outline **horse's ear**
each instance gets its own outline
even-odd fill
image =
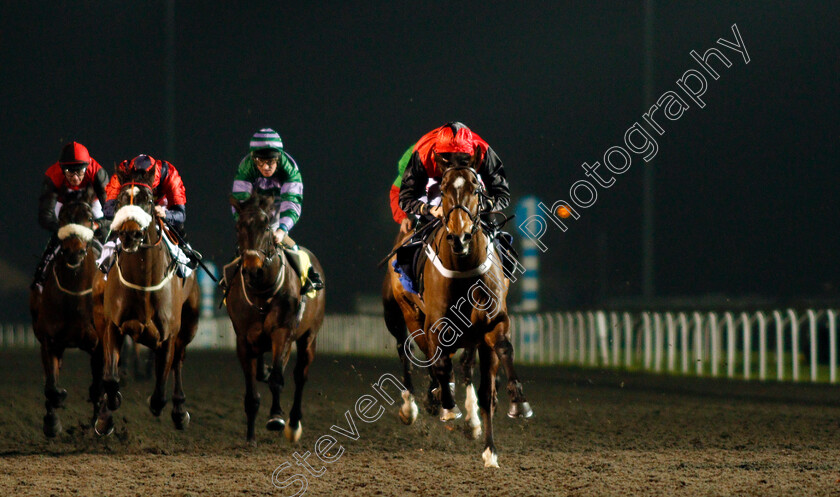
[[[240,213],[241,209],[241,205],[238,199],[232,194],[230,195],[229,196],[229,202],[230,204],[234,209],[236,213]]]
[[[116,174],[120,184],[128,183],[131,179],[129,174],[122,168],[122,164],[120,164],[120,165],[116,167],[115,174]]]
[[[144,183],[150,186],[153,184],[156,172],[156,167],[151,167],[141,175],[142,179]]]
[[[481,149],[477,144],[474,148],[473,153],[470,159],[469,165],[472,169],[477,170],[479,165],[480,165],[482,153],[481,155]]]
[[[92,185],[88,185],[85,190],[84,197],[83,201],[84,200],[87,204],[92,205],[95,200],[96,199],[97,199],[96,193]]]

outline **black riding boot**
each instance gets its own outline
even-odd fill
[[[322,279],[320,274],[315,270],[314,266],[310,266],[308,271],[307,278],[310,283],[315,290],[320,290],[324,288],[324,283]]]
[[[46,246],[35,271],[30,289],[40,292],[43,290],[43,285],[46,279],[46,270],[56,255],[60,247],[60,241],[57,236],[53,235]]]

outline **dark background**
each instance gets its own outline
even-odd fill
[[[304,211],[292,237],[317,252],[325,268],[330,312],[352,311],[357,295],[377,294],[383,274],[375,263],[388,252],[397,228],[389,216],[388,193],[402,151],[425,132],[450,120],[461,120],[486,139],[504,160],[515,200],[531,193],[549,204],[567,197],[570,184],[584,178],[580,163],[597,161],[649,107],[643,96],[643,2],[446,3],[314,4],[307,2],[176,2],[174,154],[166,157],[165,90],[165,2],[3,2],[0,15],[0,103],[2,110],[3,221],[0,247],[4,276],[2,319],[26,317],[26,284],[48,234],[37,226],[37,197],[44,170],[57,159],[63,142],[79,140],[110,173],[116,161],[144,153],[172,161],[181,173],[187,188],[187,228],[195,247],[220,264],[233,255],[233,227],[226,199],[235,170],[254,130],[273,126],[300,165],[305,185]],[[834,298],[840,278],[835,255],[840,245],[837,196],[840,93],[840,2],[752,2],[741,5],[713,2],[655,3],[653,99],[672,89],[685,70],[698,67],[688,52],[705,52],[719,37],[734,40],[730,26],[736,22],[752,61],[747,66],[737,53],[718,46],[734,63],[707,89],[705,110],[693,105],[678,122],[664,122],[655,164],[655,284],[657,297],[747,296],[782,301],[803,297]],[[542,258],[542,308],[607,304],[641,294],[642,167],[638,159],[564,234],[554,228],[543,240],[550,248]]]

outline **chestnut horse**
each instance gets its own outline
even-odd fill
[[[122,246],[106,279],[100,273],[94,286],[95,321],[102,340],[104,365],[103,384],[106,396],[95,425],[96,432],[104,435],[113,431],[112,411],[118,409],[121,403],[118,363],[124,337],[129,336],[137,343],[147,346],[154,351],[156,384],[149,401],[149,407],[153,415],[159,416],[167,401],[165,391],[171,369],[174,379],[173,405],[171,416],[177,430],[185,429],[191,418],[184,405],[185,399],[182,382],[182,371],[186,347],[193,339],[197,331],[199,311],[199,289],[194,272],[188,278],[180,278],[175,273],[175,262],[161,238],[166,235],[164,225],[153,216],[155,201],[151,187],[155,172],[153,168],[145,173],[135,173],[135,178],[118,171],[121,187],[112,229],[118,236]]]
[[[236,272],[226,278],[229,289],[225,303],[236,334],[237,354],[245,376],[246,390],[244,404],[247,420],[247,441],[255,443],[255,420],[260,404],[260,397],[256,389],[258,357],[271,350],[273,365],[268,381],[272,402],[266,428],[271,431],[283,430],[289,442],[297,442],[302,434],[302,393],[315,352],[317,334],[324,320],[325,304],[325,293],[322,289],[302,303],[300,278],[291,267],[284,250],[276,245],[270,224],[274,210],[273,198],[255,193],[241,203],[231,196],[229,201],[238,215],[236,227],[239,254]],[[287,425],[284,420],[279,398],[284,385],[283,370],[290,356],[292,342],[296,343],[297,357],[294,372],[295,394]],[[314,267],[323,275],[323,270],[317,258],[305,248],[299,248],[308,254]]]
[[[513,366],[513,349],[510,339],[510,323],[506,303],[509,281],[504,274],[502,261],[489,236],[481,230],[479,193],[481,189],[476,168],[480,155],[477,150],[467,161],[443,165],[445,170],[441,180],[442,205],[444,217],[440,226],[434,229],[425,248],[428,257],[423,268],[424,287],[421,298],[404,290],[395,273],[390,271],[390,290],[393,297],[389,299],[388,288],[384,288],[386,325],[404,346],[400,352],[405,374],[409,373],[408,356],[412,339],[430,360],[422,361],[412,357],[412,362],[427,367],[437,383],[441,407],[440,419],[445,422],[460,418],[461,414],[455,403],[452,388],[446,388],[452,377],[452,357],[459,348],[465,349],[462,361],[467,382],[466,419],[470,436],[477,437],[481,431],[476,404],[480,407],[485,433],[485,449],[482,455],[485,467],[498,467],[492,423],[497,401],[496,374],[501,361],[508,378],[507,391],[511,398],[510,417],[529,417],[533,415]],[[403,392],[404,403],[399,413],[404,422],[412,422],[416,411],[411,390]],[[477,347],[480,360],[481,381],[477,398],[470,377],[473,354]],[[393,311],[394,300],[402,312],[402,321]],[[415,332],[406,337],[403,323]]]
[[[43,420],[43,431],[46,436],[53,437],[63,430],[56,409],[63,407],[68,391],[57,386],[64,350],[76,347],[91,354],[92,382],[89,389],[89,401],[93,403],[93,419],[95,420],[102,392],[102,359],[99,340],[94,328],[91,293],[98,252],[93,243],[95,225],[89,199],[69,202],[63,205],[58,216],[60,229],[57,234],[61,244],[58,253],[47,269],[48,275],[41,293],[34,289],[30,294],[30,309],[34,332],[40,343],[41,357],[46,379],[44,391],[46,399],[46,414]]]

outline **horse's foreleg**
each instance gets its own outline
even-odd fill
[[[156,382],[154,391],[149,400],[149,406],[150,410],[155,417],[159,416],[167,402],[165,390],[171,369],[175,353],[175,344],[176,338],[171,337],[158,348],[155,352],[155,366]]]
[[[244,405],[247,421],[247,440],[253,444],[255,441],[255,423],[256,415],[259,409],[260,401],[259,393],[256,391],[257,361],[256,357],[250,357],[247,352],[247,345],[244,338],[239,336],[237,340],[237,355],[244,373],[245,379],[246,391],[244,401]]]
[[[173,421],[176,429],[183,430],[187,427],[190,421],[190,416],[185,407],[185,394],[183,388],[182,370],[185,357],[185,345],[176,339],[176,346],[172,365],[174,380],[174,387],[172,400],[173,404],[171,415]]]
[[[485,437],[485,449],[482,455],[485,467],[498,467],[497,453],[495,447],[492,421],[496,406],[497,398],[495,379],[499,363],[499,359],[489,345],[482,343],[479,347],[481,378],[478,395],[478,401],[484,423]]]
[[[406,344],[408,337],[406,323],[401,310],[392,295],[388,279],[386,277],[386,286],[383,298],[385,325],[397,341],[396,349],[403,368],[403,384],[406,388],[401,394],[403,403],[399,411],[399,418],[405,424],[411,424],[416,420],[418,409],[415,401],[412,374],[411,361],[406,352],[405,347],[411,347],[410,343]]]
[[[441,354],[441,356],[431,367],[431,371],[440,386],[440,399],[441,407],[440,420],[444,422],[460,418],[462,415],[455,403],[454,396],[453,387],[450,383],[453,373],[451,357],[447,354]]]
[[[42,363],[45,373],[45,387],[44,387],[46,414],[43,420],[43,432],[48,437],[55,437],[62,429],[59,417],[55,410],[64,406],[64,402],[67,394],[66,390],[57,388],[58,377],[60,366],[60,358],[61,352],[56,352],[50,348],[48,340],[41,343],[41,355]]]
[[[287,350],[292,346],[288,339],[292,331],[285,329],[277,329],[272,334],[272,362],[271,371],[268,377],[268,381],[269,389],[272,395],[272,400],[268,422],[266,424],[266,428],[271,431],[278,431],[283,430],[286,426],[284,415],[280,402],[280,398],[285,385],[283,373],[284,360],[287,356]],[[260,360],[257,363],[257,373],[259,376],[260,370]]]
[[[91,352],[90,363],[92,378],[91,384],[89,388],[89,396],[88,401],[92,403],[93,407],[93,412],[92,423],[95,424],[103,401],[104,390],[103,387],[103,363],[102,346],[100,342]]]
[[[295,443],[300,439],[302,432],[302,395],[304,385],[308,379],[309,367],[314,360],[316,345],[316,338],[312,336],[309,331],[296,340],[297,356],[294,372],[295,387],[294,400],[290,413],[289,422],[284,431],[285,436],[290,442]]]
[[[466,412],[465,423],[466,434],[468,438],[477,439],[481,433],[481,422],[478,410],[478,406],[477,395],[473,383],[472,377],[476,354],[476,347],[468,347],[463,350],[460,362],[464,379],[464,383],[466,392],[465,403],[465,408]]]
[[[495,335],[496,339],[494,345],[494,350],[505,370],[506,375],[508,379],[507,388],[507,392],[510,398],[510,407],[507,415],[512,418],[520,417],[529,418],[533,416],[533,412],[524,394],[523,387],[514,369],[513,360],[514,350],[509,338],[508,328],[507,323],[499,323],[496,328]]]
[[[114,426],[111,412],[119,408],[121,404],[121,395],[119,391],[119,377],[118,366],[121,347],[124,338],[120,330],[114,323],[109,321],[106,326],[102,339],[102,362],[103,366],[102,375],[102,384],[105,394],[105,402],[102,402],[98,417],[94,426],[96,433],[100,435],[107,435],[113,432]]]

